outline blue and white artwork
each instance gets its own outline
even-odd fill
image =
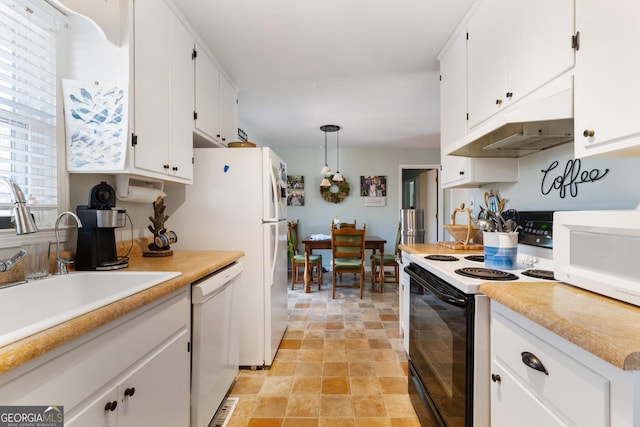
[[[63,84],[67,154],[67,168],[69,172],[85,172],[115,170],[123,170],[125,165],[128,133],[128,87],[127,83],[90,82],[64,79]]]

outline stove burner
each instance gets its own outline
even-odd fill
[[[470,256],[465,256],[465,259],[475,262],[484,262],[484,255],[468,255]]]
[[[460,275],[472,278],[487,280],[505,281],[516,280],[519,278],[514,274],[499,270],[485,268],[469,267],[464,268],[456,269],[455,272]]]
[[[522,271],[522,275],[528,276],[534,278],[544,279],[549,280],[555,280],[554,274],[553,271],[548,270],[530,269],[523,272]]]
[[[451,255],[430,255],[423,257],[428,260],[441,261],[456,261],[460,260],[456,257]]]

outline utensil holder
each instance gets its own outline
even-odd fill
[[[488,232],[483,232],[484,252],[484,263],[486,268],[505,270],[513,270],[517,269],[517,254],[518,232]]]

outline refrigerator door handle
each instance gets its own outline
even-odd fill
[[[275,273],[277,257],[278,243],[278,231],[279,223],[272,223],[272,231],[275,227],[275,232],[273,236],[273,247],[270,272],[271,282],[270,286],[273,287],[275,282],[274,277],[275,279]]]

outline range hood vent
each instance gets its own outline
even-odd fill
[[[572,142],[574,138],[573,119],[554,120],[508,123],[448,154],[468,157],[520,157],[565,143]]]

